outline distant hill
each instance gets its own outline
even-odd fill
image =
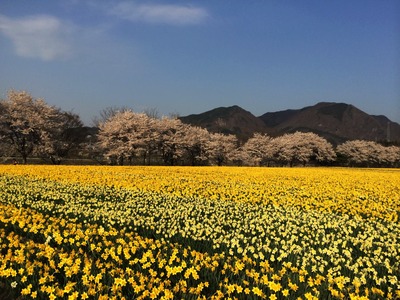
[[[320,102],[313,106],[305,107],[301,109],[291,109],[275,112],[268,112],[258,117],[243,109],[238,106],[226,107],[217,108],[203,113],[181,117],[182,122],[202,127],[207,129],[211,132],[215,132],[228,133],[237,135],[239,139],[245,140],[252,136],[254,132],[267,133],[272,136],[280,135],[297,131],[312,132],[324,137],[333,144],[338,144],[348,140],[360,139],[364,140],[381,141],[387,140],[400,142],[400,124],[390,121],[387,117],[370,115],[351,105],[343,103],[325,102]]]
[[[254,132],[267,133],[267,128],[262,120],[256,117],[249,112],[236,105],[229,107],[221,107],[199,114],[194,114],[183,117],[180,117],[181,121],[185,123],[204,128],[211,132],[217,133],[232,134],[237,135],[238,139],[245,140],[252,136]]]

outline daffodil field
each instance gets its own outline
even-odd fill
[[[0,295],[9,299],[400,299],[400,169],[290,168],[208,167],[143,167],[2,165],[0,169]]]

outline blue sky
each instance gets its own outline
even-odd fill
[[[206,111],[217,107],[238,105],[257,116],[266,112],[301,108],[321,101],[340,102],[351,104],[370,114],[383,114],[400,124],[400,0],[334,0],[330,1],[310,0],[274,0],[244,1],[235,0],[175,1],[137,0],[130,1],[58,0],[25,1],[19,0],[1,0],[0,5],[0,98],[5,98],[9,89],[26,90],[37,98],[43,98],[48,103],[78,114],[87,125],[105,107],[129,107],[138,112],[148,109],[157,109],[160,115],[177,114],[182,116]]]

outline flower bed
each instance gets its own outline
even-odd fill
[[[395,169],[276,168],[197,167],[107,167],[47,166],[0,166],[0,286],[15,298],[19,297],[43,299],[229,299],[266,299],[325,299],[330,298],[375,299],[400,297],[400,187],[400,171]]]

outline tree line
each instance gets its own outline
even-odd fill
[[[132,165],[136,164],[147,165],[229,165],[274,166],[317,165],[365,166],[370,167],[400,167],[400,147],[392,145],[383,145],[374,141],[356,140],[347,141],[335,147],[321,136],[310,132],[297,132],[274,137],[256,132],[252,137],[245,141],[238,140],[236,136],[219,133],[212,133],[202,128],[183,123],[176,117],[159,117],[155,110],[139,113],[127,108],[107,108],[100,112],[100,116],[95,119],[95,130],[89,131],[84,126],[78,115],[47,104],[43,99],[35,99],[28,92],[11,90],[6,99],[0,100],[0,157],[17,158],[23,163],[27,163],[29,157],[35,157],[54,164],[62,163],[66,159],[90,159],[99,163],[115,165]]]

